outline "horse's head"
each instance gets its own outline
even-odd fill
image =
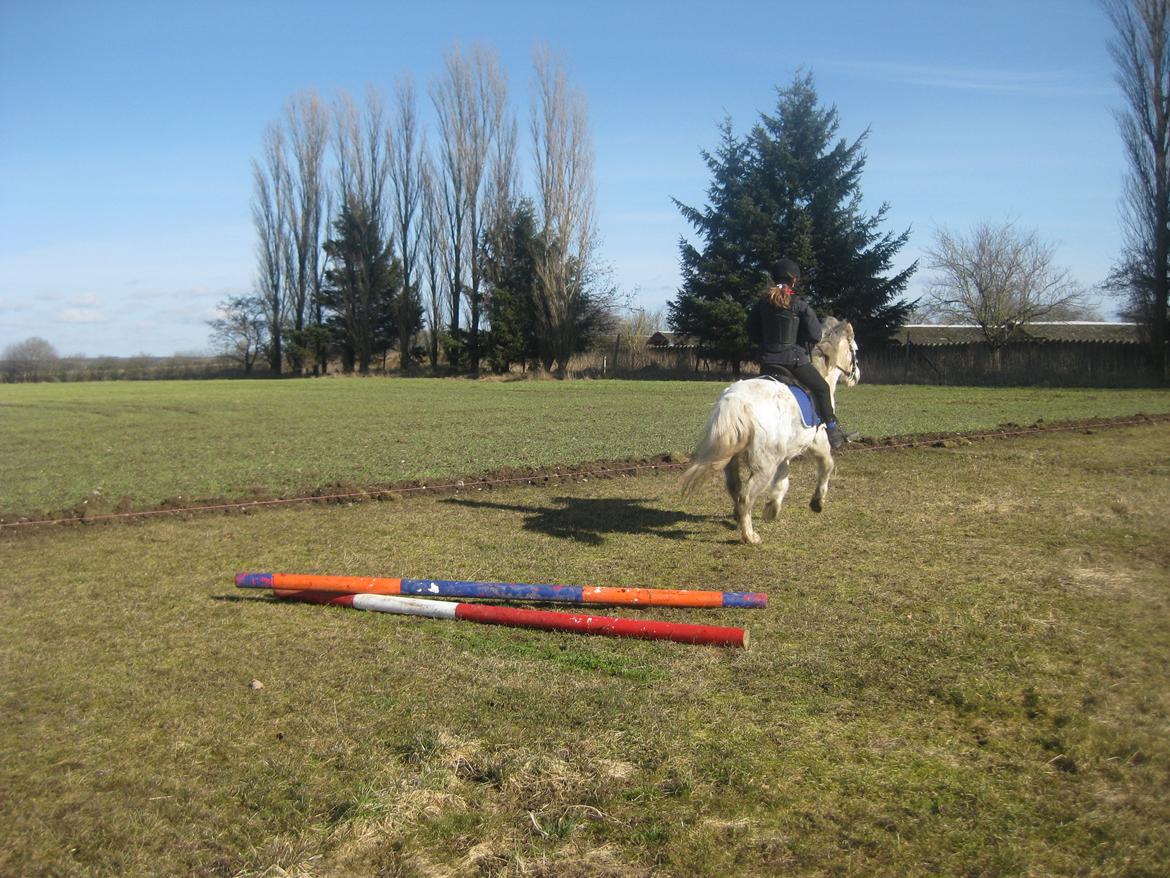
[[[839,370],[847,386],[854,386],[860,381],[861,373],[857,357],[858,347],[852,325],[846,321],[840,321],[830,316],[824,319],[822,338],[813,351],[822,360],[823,372],[827,376],[834,369]]]

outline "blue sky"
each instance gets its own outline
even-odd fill
[[[452,44],[494,46],[507,73],[525,156],[533,46],[542,41],[561,55],[588,103],[594,142],[601,253],[621,291],[648,310],[659,310],[678,290],[678,239],[692,234],[670,199],[701,207],[709,178],[699,150],[715,146],[719,121],[729,115],[738,133],[747,130],[800,68],[813,71],[822,102],[838,107],[842,135],[851,139],[870,129],[862,187],[869,211],[888,201],[888,230],[912,232],[895,268],[914,262],[940,225],[962,230],[981,220],[1014,220],[1057,246],[1057,260],[1090,289],[1099,286],[1119,249],[1118,206],[1126,166],[1113,115],[1121,100],[1106,46],[1108,25],[1094,0],[984,0],[964,4],[927,0],[784,2],[409,3],[333,2],[64,3],[53,0],[0,0],[0,348],[37,334],[66,355],[167,354],[208,348],[206,322],[221,298],[250,291],[255,270],[250,168],[265,127],[294,93],[311,87],[329,99],[341,88],[359,96],[369,82],[390,93],[397,76],[413,74],[423,98]],[[909,294],[915,296],[926,275],[919,271]]]

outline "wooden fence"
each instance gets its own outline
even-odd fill
[[[576,376],[634,378],[670,378],[674,379],[717,378],[732,374],[725,364],[704,359],[695,347],[648,347],[641,336],[620,335],[603,340],[587,353],[574,356],[569,367],[569,373]]]
[[[985,343],[923,346],[912,344],[865,348],[860,353],[863,382],[877,384],[908,384],[1113,387],[1126,386],[1157,386],[1161,383],[1150,363],[1146,345],[1125,342],[1043,341],[1026,341],[1007,344],[997,352]]]
[[[1030,341],[1010,343],[996,352],[987,343],[867,346],[859,352],[863,382],[875,384],[923,384],[946,385],[1123,387],[1157,386],[1161,383],[1149,363],[1147,345],[1115,341]],[[574,358],[569,374],[584,377],[731,379],[734,375],[726,363],[703,360],[695,348],[652,348],[625,336],[610,339],[589,353]],[[749,377],[759,370],[751,361],[742,363],[739,377]]]

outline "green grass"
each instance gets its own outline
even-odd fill
[[[420,379],[373,379],[367,380],[167,382],[0,385],[0,516],[8,518],[84,508],[94,511],[188,504],[193,501],[307,494],[339,487],[369,487],[410,480],[472,476],[509,467],[544,467],[690,451],[722,384],[709,382],[553,381],[484,382]],[[848,428],[870,436],[986,428],[1003,423],[1170,412],[1170,391],[895,387],[861,385],[841,392],[839,410]]]
[[[755,875],[1164,875],[1170,844],[1170,424],[844,455],[823,516],[808,511],[812,467],[796,465],[790,505],[776,522],[760,524],[762,547],[738,545],[725,496],[714,486],[682,502],[676,473],[335,507],[303,507],[131,524],[0,533],[4,583],[0,590],[0,875]],[[706,586],[770,592],[767,611],[653,611],[652,618],[749,626],[750,651],[560,635],[273,602],[232,588],[232,574],[245,569],[649,586]]]

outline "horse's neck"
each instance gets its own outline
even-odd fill
[[[821,352],[818,351],[816,356],[813,359],[814,366],[825,380],[829,387],[830,397],[834,407],[836,406],[835,397],[835,389],[841,374],[841,370],[830,366],[829,358]]]

